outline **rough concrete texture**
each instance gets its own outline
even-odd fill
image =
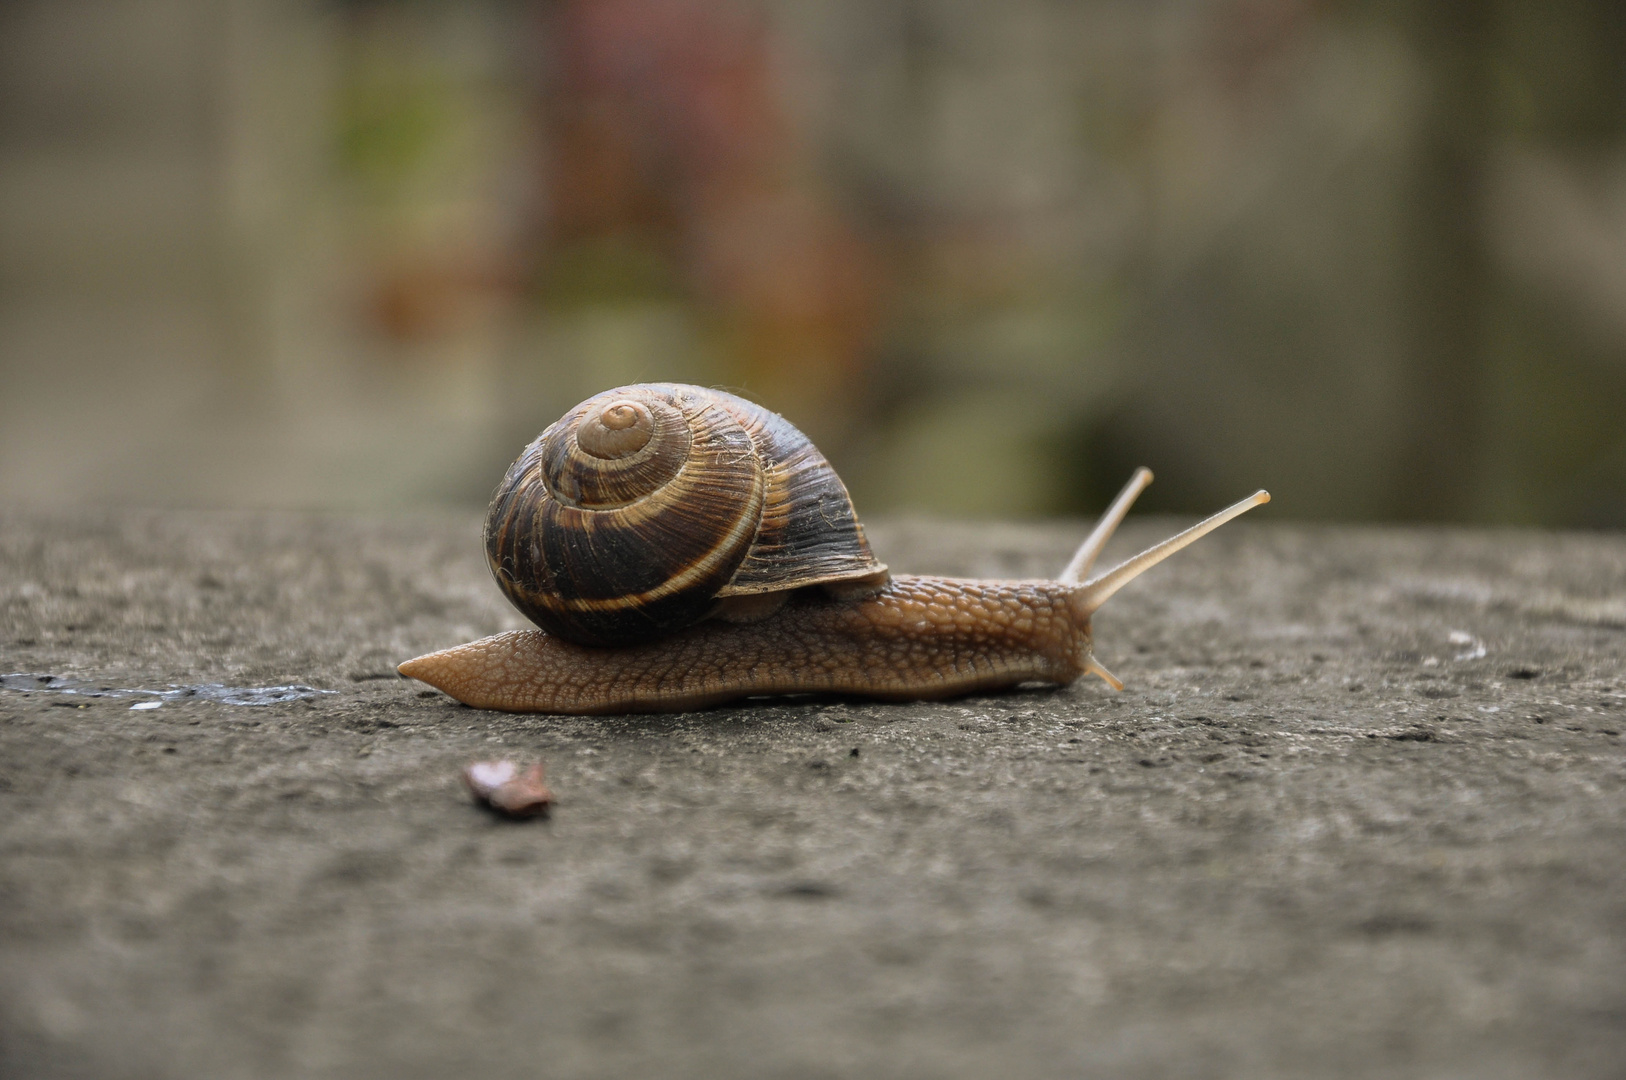
[[[139,699],[0,689],[0,1070],[6,1077],[1259,1077],[1621,1077],[1626,1066],[1626,536],[1299,528],[1268,523],[1263,512],[1208,539],[1124,590],[1096,620],[1100,658],[1130,685],[1117,695],[1098,682],[927,705],[788,699],[680,715],[571,719],[476,712],[391,675],[397,660],[519,623],[486,576],[474,517],[391,519],[181,514],[9,515],[0,520],[1,667],[121,688],[308,683],[337,693],[266,707],[176,698],[142,711]],[[1039,576],[1059,567],[1084,529],[900,525],[871,529],[878,553],[900,571]],[[545,758],[558,803],[550,819],[508,824],[474,807],[457,779],[464,763],[493,756]],[[1157,540],[1177,523],[1138,521],[1108,556]]]

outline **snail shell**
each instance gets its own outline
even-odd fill
[[[638,384],[603,392],[575,407],[534,441],[509,470],[491,505],[484,530],[488,561],[499,585],[515,606],[545,631],[585,645],[624,645],[653,640],[705,619],[730,597],[764,597],[814,585],[885,584],[887,569],[872,554],[843,483],[812,443],[784,418],[732,394],[682,384]]]

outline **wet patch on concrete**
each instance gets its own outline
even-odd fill
[[[124,699],[141,698],[132,708],[145,710],[160,707],[164,702],[207,701],[231,705],[256,707],[308,700],[338,692],[301,685],[258,687],[237,687],[214,683],[185,686],[171,686],[163,690],[119,688],[89,680],[36,673],[13,673],[0,676],[0,690],[26,694],[57,694],[88,698]]]

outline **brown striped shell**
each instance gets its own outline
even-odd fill
[[[809,439],[778,415],[725,392],[678,384],[638,384],[604,392],[578,405],[540,435],[510,468],[489,510],[484,532],[489,563],[501,588],[515,606],[546,631],[586,645],[618,645],[651,640],[705,619],[723,599],[884,577],[887,568],[874,559],[843,483]]]

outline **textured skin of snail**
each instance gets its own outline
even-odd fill
[[[1086,672],[1090,649],[1089,615],[1079,609],[1079,587],[1048,580],[993,581],[899,575],[877,594],[857,600],[836,599],[812,590],[797,594],[769,618],[748,625],[709,620],[657,641],[609,649],[582,646],[537,630],[508,632],[408,661],[399,670],[477,708],[569,714],[660,712],[699,708],[748,696],[797,693],[846,693],[882,699],[934,699],[1009,687],[1028,682],[1067,684]]]

